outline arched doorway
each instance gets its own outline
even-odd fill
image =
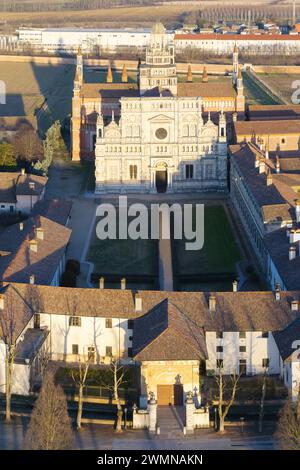
[[[156,165],[156,188],[158,193],[165,193],[167,189],[168,182],[167,165],[164,163],[160,163]]]

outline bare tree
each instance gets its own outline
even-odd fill
[[[122,417],[123,413],[119,394],[119,390],[122,385],[127,382],[124,378],[125,374],[124,367],[120,365],[119,361],[113,358],[109,366],[109,370],[112,376],[112,382],[108,383],[106,386],[112,393],[117,406],[117,415],[116,432],[122,432]]]
[[[299,392],[297,403],[294,403],[290,397],[289,398],[282,409],[279,418],[277,430],[276,434],[279,440],[281,448],[284,450],[300,450],[300,394]]]
[[[72,429],[71,420],[68,415],[66,398],[61,386],[55,384],[53,373],[48,370],[44,376],[43,384],[32,414],[28,430],[25,439],[25,448],[35,450],[59,450],[72,449],[74,442],[74,435]]]
[[[264,409],[266,392],[267,384],[267,380],[268,366],[266,366],[264,372],[262,380],[262,390],[260,404],[259,423],[259,432],[262,433],[263,429],[263,425]]]
[[[218,372],[215,378],[218,388],[218,396],[216,399],[218,404],[219,424],[219,432],[225,432],[225,420],[227,416],[229,411],[235,400],[237,389],[238,382],[241,376],[234,373],[235,374],[230,375],[230,392],[228,389],[229,387],[229,381],[224,375],[223,366],[218,368]],[[228,390],[229,393],[229,399],[225,399],[225,395]]]
[[[21,126],[15,136],[14,141],[14,147],[15,155],[22,160],[31,161],[38,160],[43,157],[43,147],[42,142],[35,131],[31,127],[25,126]]]
[[[79,354],[78,359],[78,368],[75,373],[72,369],[72,377],[75,384],[78,388],[78,404],[77,417],[76,422],[78,431],[81,428],[82,415],[83,407],[83,395],[84,385],[85,385],[88,372],[91,361],[91,356],[84,357],[82,358]]]
[[[16,347],[16,322],[14,305],[13,298],[8,295],[5,299],[5,307],[4,311],[0,314],[0,337],[4,344],[5,348],[5,384],[6,406],[6,421],[11,421],[11,401],[13,381],[13,377],[14,363]]]

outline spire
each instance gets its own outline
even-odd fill
[[[233,53],[238,53],[238,50],[236,42],[235,43]]]
[[[77,56],[82,56],[82,50],[80,45],[78,48]]]
[[[192,71],[190,63],[188,66],[187,77],[187,82],[193,82],[193,78]]]
[[[128,81],[128,77],[127,72],[126,65],[124,62],[122,73],[122,83],[127,83]]]
[[[112,122],[115,122],[115,116],[113,108],[112,111]]]
[[[242,79],[242,73],[241,68],[239,68],[238,73],[238,79]]]
[[[110,63],[109,63],[108,67],[107,76],[106,82],[109,83],[113,83],[113,76]]]
[[[206,66],[204,66],[203,70],[202,79],[202,83],[207,83],[208,81],[208,76]]]

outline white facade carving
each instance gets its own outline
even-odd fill
[[[170,43],[163,26],[158,24],[154,26],[146,57],[146,63],[140,67],[139,74],[140,97],[123,97],[120,101],[120,121],[116,122],[113,111],[111,122],[105,126],[101,111],[97,121],[97,135],[95,151],[96,161],[96,193],[115,192],[170,192],[193,191],[226,188],[227,170],[227,153],[226,120],[225,114],[221,111],[218,125],[214,124],[209,115],[205,123],[202,115],[203,101],[202,97],[177,97],[177,80],[174,56],[174,46]]]

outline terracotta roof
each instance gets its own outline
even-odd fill
[[[60,199],[51,199],[49,200],[41,200],[36,203],[32,212],[32,216],[40,215],[57,223],[65,226],[70,216],[71,211],[73,202]]]
[[[281,292],[281,299],[276,301],[273,292],[212,292],[216,300],[216,309],[212,313],[208,307],[209,293],[145,291],[137,292],[142,299],[142,312],[136,312],[134,308],[134,292],[127,290],[111,290],[68,288],[16,283],[9,283],[0,288],[0,292],[4,297],[4,314],[12,314],[16,323],[15,336],[19,336],[35,313],[40,313],[94,317],[134,319],[134,349],[137,360],[170,360],[199,359],[199,357],[206,357],[205,332],[225,331],[229,332],[240,331],[275,332],[284,329],[299,317],[299,312],[291,310],[291,300],[300,299],[300,292]]]
[[[300,40],[300,36],[296,35],[267,34],[206,34],[175,34],[174,40],[200,40],[227,41],[236,41],[234,42],[243,41],[255,40],[264,41],[298,41]]]
[[[240,121],[234,122],[234,127],[236,136],[242,137],[245,135],[249,135],[268,134],[266,135],[275,134],[281,135],[288,134],[300,134],[300,120],[270,120],[268,121]]]
[[[292,290],[296,290],[300,289],[300,257],[297,250],[297,255],[295,259],[289,261],[289,253],[290,243],[286,233],[287,229],[283,228],[267,234],[264,238],[264,242],[267,248],[270,257],[275,265],[277,270],[287,289]]]
[[[298,357],[299,362],[300,360],[299,348],[300,334],[300,317],[289,325],[282,331],[275,333],[274,336],[275,341],[282,359],[285,360],[289,358],[294,352]],[[293,349],[293,343],[295,347]]]
[[[1,235],[0,242],[0,250],[8,252],[11,254],[0,258],[0,277],[3,281],[20,282],[29,282],[30,276],[34,275],[36,284],[50,284],[52,281],[62,256],[65,251],[71,235],[71,230],[44,217],[40,216],[29,218],[20,228],[20,224],[16,224],[7,228]],[[43,229],[43,239],[38,238],[36,234],[36,229]],[[37,245],[36,251],[31,249],[32,241],[36,241]]]
[[[166,299],[145,315],[135,320],[134,324],[133,339],[133,351],[135,360],[149,360],[153,361],[158,360],[199,360],[207,357],[204,330],[188,316],[181,311],[170,300]]]
[[[177,87],[178,97],[192,97],[199,96],[205,98],[212,98],[216,99],[227,98],[233,98],[236,96],[236,92],[230,81],[223,82],[225,83],[215,83],[211,82],[205,83],[178,83]]]
[[[32,195],[39,196],[43,191],[48,180],[48,178],[40,176],[29,174],[22,175],[21,173],[17,172],[0,172],[0,202],[8,202],[17,203],[17,196],[21,196]],[[34,183],[34,189],[30,189],[30,183]]]
[[[101,96],[108,96],[117,98],[127,93],[131,94],[136,93],[137,88],[137,84],[131,83],[83,83],[81,90],[81,95],[85,98],[99,98],[101,93]]]
[[[250,120],[265,119],[269,120],[291,119],[300,119],[300,105],[249,105],[247,114],[248,114]]]

